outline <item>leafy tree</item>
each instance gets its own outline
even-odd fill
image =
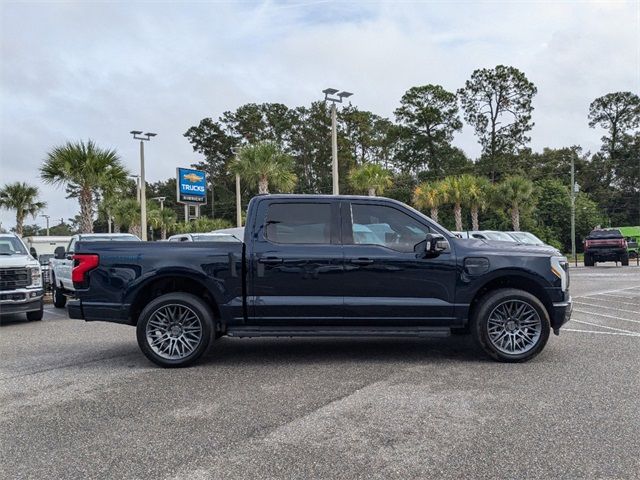
[[[46,207],[46,203],[38,200],[39,191],[37,187],[29,185],[24,182],[16,182],[5,184],[0,191],[0,207],[9,210],[15,210],[16,214],[16,225],[15,230],[18,235],[23,236],[23,226],[26,216],[31,215],[34,219],[40,211]]]
[[[386,188],[390,187],[392,183],[392,174],[379,165],[371,163],[366,163],[351,170],[349,177],[349,182],[356,191],[367,191],[369,196],[376,196],[376,194],[383,194]]]
[[[640,127],[640,97],[636,94],[627,91],[610,93],[597,98],[590,104],[589,111],[589,126],[593,128],[600,126],[608,131],[609,136],[603,137],[603,141],[610,156],[614,157],[623,135]]]
[[[416,187],[414,191],[413,204],[420,210],[424,210],[428,209],[430,212],[430,217],[436,222],[438,222],[439,208],[443,203],[445,199],[443,185],[439,182],[423,182]]]
[[[262,142],[242,147],[236,158],[230,165],[230,172],[240,175],[241,179],[253,185],[257,184],[259,194],[269,193],[269,184],[279,190],[289,191],[293,189],[297,179],[293,171],[293,158],[283,153],[274,142]]]
[[[441,86],[432,84],[410,88],[400,99],[400,107],[395,110],[396,119],[405,130],[404,138],[412,155],[419,164],[426,165],[428,169],[438,175],[446,174],[447,155],[454,133],[462,129],[462,123],[458,115],[458,107],[456,95],[446,90]]]
[[[129,233],[131,233],[140,237],[141,233],[141,214],[140,203],[134,198],[126,198],[117,202],[113,207],[113,214],[116,223],[127,228]]]
[[[459,180],[463,191],[465,192],[465,197],[466,203],[470,210],[472,223],[472,230],[476,231],[479,230],[479,220],[478,215],[480,210],[484,210],[488,206],[489,202],[491,185],[489,181],[484,177],[476,176],[466,174],[461,176]]]
[[[463,231],[462,214],[462,205],[465,204],[467,199],[465,187],[461,180],[461,177],[449,176],[442,181],[442,194],[444,202],[447,203],[453,204],[454,208],[455,227],[456,231]]]
[[[523,72],[511,66],[498,65],[493,69],[479,69],[474,71],[464,87],[457,91],[464,111],[464,119],[472,125],[483,149],[483,154],[480,165],[487,168],[493,182],[501,168],[500,160],[503,155],[513,153],[531,140],[525,135],[534,125],[531,119],[533,109],[532,100],[537,91],[535,85],[528,80]]]
[[[172,229],[173,233],[204,233],[226,228],[229,228],[233,226],[229,221],[222,219],[211,219],[202,217],[197,219],[193,220],[188,223],[176,223]]]
[[[70,142],[52,149],[40,169],[41,177],[45,183],[56,185],[65,185],[68,196],[78,198],[81,218],[80,229],[81,233],[91,233],[93,229],[93,218],[97,193],[109,188],[126,183],[128,173],[122,164],[115,150],[101,149],[90,139],[86,144],[82,141],[74,143]]]
[[[520,231],[520,218],[522,210],[530,205],[533,195],[533,183],[529,180],[520,176],[511,176],[504,179],[498,186],[498,193],[503,203],[507,207],[511,217],[512,226],[514,231]]]

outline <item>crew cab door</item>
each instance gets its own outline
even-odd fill
[[[342,275],[343,271],[343,250],[340,242],[339,202],[333,199],[302,200],[277,198],[272,200],[263,199],[258,206],[248,262],[250,270],[249,275],[247,303],[248,323],[263,325],[276,325],[280,322],[285,325],[324,325],[339,324],[343,317]]]
[[[407,326],[451,326],[454,322],[454,298],[456,278],[455,258],[450,246],[436,257],[426,258],[422,247],[427,233],[440,233],[424,219],[409,210],[391,202],[354,201],[342,201],[343,234],[345,269],[342,288],[345,298],[345,322],[361,322],[365,320],[372,325]]]

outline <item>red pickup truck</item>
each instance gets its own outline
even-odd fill
[[[627,242],[619,230],[615,229],[596,229],[589,234],[584,241],[584,262],[585,266],[594,266],[596,262],[611,261],[621,262],[623,266],[629,266],[629,259],[627,247]]]

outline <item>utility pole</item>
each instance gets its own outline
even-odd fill
[[[140,140],[140,197],[139,199],[141,211],[141,233],[143,241],[147,241],[147,228],[146,205],[146,184],[145,175],[144,152],[144,141],[148,141],[158,134],[148,132],[143,134],[142,131],[135,130],[130,132],[133,136],[134,139]]]
[[[575,179],[575,175],[574,156],[572,156],[571,161],[571,253],[574,258],[575,267],[577,264],[576,241],[575,224],[575,194],[576,190]]]
[[[46,235],[48,236],[50,235],[50,231],[49,226],[50,215],[46,214],[41,214],[42,217],[46,218]]]
[[[339,179],[338,160],[337,137],[337,112],[336,103],[342,103],[344,99],[350,97],[352,93],[345,91],[338,92],[338,89],[328,88],[322,91],[325,95],[325,101],[328,101],[332,102],[331,111],[332,135],[332,185],[333,195],[339,195]],[[331,95],[337,95],[334,97]]]
[[[242,227],[241,204],[240,178],[240,176],[236,172],[235,176],[236,204],[236,219],[237,227]],[[239,152],[240,148],[238,147],[232,147],[231,150],[233,154],[237,156]]]

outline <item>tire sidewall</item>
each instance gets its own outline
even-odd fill
[[[170,368],[176,368],[188,366],[199,359],[208,349],[213,340],[214,334],[214,316],[210,307],[200,298],[190,294],[181,292],[177,292],[160,296],[149,303],[142,311],[138,319],[136,330],[136,334],[139,347],[148,359],[160,366]],[[147,341],[146,332],[146,327],[148,322],[155,311],[168,304],[177,304],[185,306],[193,310],[198,317],[202,327],[202,338],[200,343],[196,349],[188,356],[182,359],[174,360],[166,359],[155,353]]]
[[[62,291],[55,283],[55,277],[52,277],[52,292],[54,307],[59,308],[64,308],[66,304],[66,297]]]
[[[533,358],[543,350],[550,336],[550,324],[548,312],[540,300],[533,295],[525,291],[516,289],[502,289],[491,292],[481,299],[477,309],[474,314],[472,326],[472,332],[475,339],[480,346],[488,355],[497,360],[507,362],[524,362]],[[540,336],[536,345],[530,350],[524,353],[513,355],[507,354],[499,350],[493,345],[489,339],[487,324],[488,318],[490,314],[499,304],[510,300],[517,300],[525,302],[535,309],[538,314],[542,324],[542,328]]]

